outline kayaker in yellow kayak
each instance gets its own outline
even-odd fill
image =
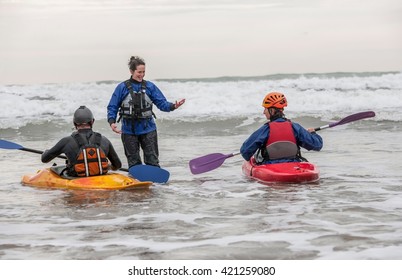
[[[248,161],[254,156],[257,164],[263,164],[285,162],[290,162],[307,161],[301,156],[300,147],[310,150],[320,151],[323,146],[323,141],[320,135],[316,134],[314,128],[305,129],[300,124],[292,122],[285,118],[284,109],[287,105],[287,100],[284,94],[277,92],[271,92],[266,95],[262,104],[264,108],[264,114],[269,121],[252,134],[242,145],[240,152],[244,159]]]
[[[109,160],[111,170],[117,170],[121,168],[122,164],[111,142],[104,136],[99,133],[93,131],[92,128],[95,120],[90,109],[85,106],[80,106],[74,113],[73,121],[76,131],[72,133],[72,135],[62,138],[56,145],[42,154],[41,159],[43,163],[47,163],[63,153],[66,155],[67,159],[66,166],[62,173],[65,171],[65,175],[75,177],[92,176],[106,174],[109,168]]]

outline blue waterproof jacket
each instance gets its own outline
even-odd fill
[[[121,118],[122,124],[121,130],[123,134],[140,135],[148,133],[152,131],[156,130],[156,126],[155,122],[153,118],[147,119],[141,119],[135,120],[133,125],[133,120],[128,118]],[[122,83],[118,84],[112,95],[107,108],[107,117],[109,124],[115,123],[118,116],[119,109],[123,101],[129,93],[129,91],[124,82],[120,82]],[[175,110],[175,104],[168,102],[163,94],[159,88],[153,83],[149,81],[146,81],[146,93],[156,107],[160,110],[165,112],[169,112]],[[141,82],[136,81],[131,78],[130,77],[130,81],[134,92],[139,92],[141,88]]]
[[[270,129],[268,124],[265,124],[252,134],[243,144],[240,150],[240,152],[244,159],[248,161],[254,154],[257,150],[264,147],[269,137]],[[313,133],[308,132],[307,130],[300,125],[292,122],[292,126],[293,130],[296,140],[298,146],[304,148],[308,150],[312,150],[319,151],[323,146],[323,141],[320,135]],[[270,163],[289,162],[293,161],[297,161],[297,159],[277,159],[263,162],[263,164]],[[287,121],[283,118],[279,118],[274,121],[277,122],[282,122]]]

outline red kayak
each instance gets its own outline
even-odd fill
[[[319,180],[319,171],[317,167],[313,164],[308,162],[298,162],[280,163],[259,165],[255,164],[254,157],[250,161],[246,161],[243,163],[242,170],[247,177],[255,179],[262,182],[270,182],[293,183],[299,183],[314,182]]]

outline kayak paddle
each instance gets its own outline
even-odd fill
[[[203,156],[190,160],[189,164],[190,170],[192,174],[198,174],[207,172],[215,169],[221,166],[226,159],[240,154],[239,152],[235,153],[229,154],[214,153]],[[344,124],[363,119],[373,117],[375,116],[375,112],[371,111],[365,111],[367,112],[362,112],[350,115],[336,122],[316,128],[315,127],[315,131],[318,131],[327,128],[333,127]]]
[[[5,140],[1,140],[0,138],[0,148],[5,149],[15,149],[30,152],[38,154],[42,154],[43,152],[43,151],[32,149],[26,148],[16,143]],[[62,155],[59,155],[58,158],[67,159],[67,157]]]
[[[190,160],[189,165],[192,174],[198,174],[210,171],[217,168],[221,166],[226,159],[234,156],[240,154],[239,152],[235,153],[227,154],[226,155],[219,153],[214,153]]]
[[[318,131],[324,129],[333,127],[339,125],[341,125],[355,121],[367,118],[370,118],[375,116],[375,112],[371,111],[365,111],[367,112],[362,112],[350,115],[344,118],[339,121],[335,122],[316,128],[315,127],[315,131]]]
[[[164,169],[155,166],[147,165],[137,165],[130,168],[131,169],[124,168],[120,168],[121,171],[129,172],[131,176],[135,178],[140,181],[150,181],[158,183],[166,183],[168,180],[170,175],[168,171]],[[0,148],[5,149],[13,149],[25,151],[34,153],[42,155],[43,151],[27,148],[24,147],[16,143],[5,140],[0,139]],[[67,157],[63,155],[60,155],[56,158],[67,159]]]
[[[158,183],[165,183],[169,180],[170,174],[168,171],[159,167],[150,165],[137,165],[130,167],[128,170],[131,176],[135,178],[140,181],[150,181]]]

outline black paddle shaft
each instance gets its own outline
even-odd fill
[[[21,150],[34,153],[41,154],[44,152],[42,151],[33,149],[22,147],[24,148],[20,148],[20,150]],[[60,155],[56,157],[63,159],[67,159],[67,157],[62,155]]]

